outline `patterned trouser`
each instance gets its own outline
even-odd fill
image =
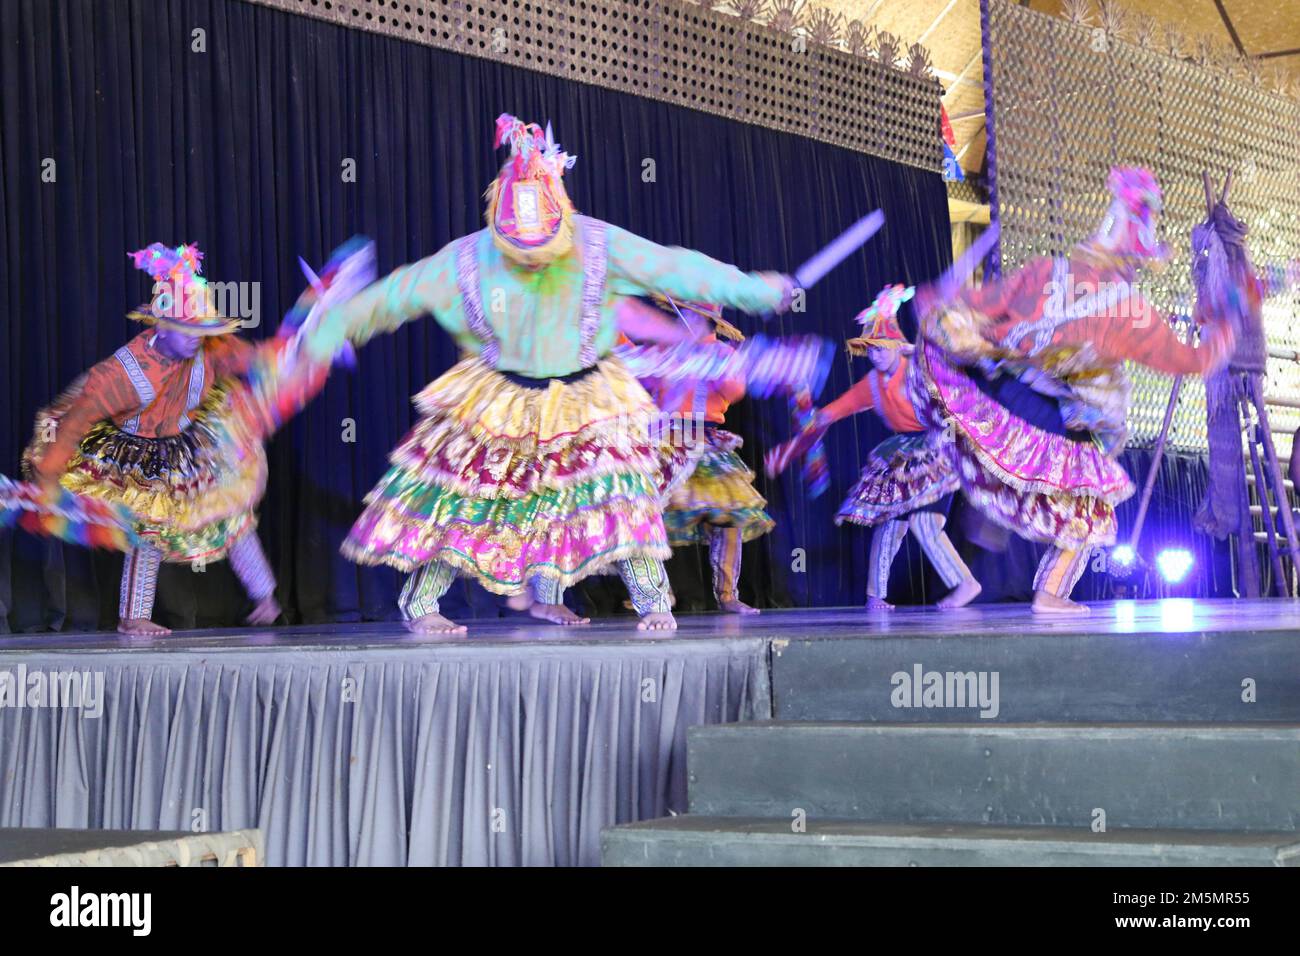
[[[742,550],[741,529],[734,527],[715,526],[707,529],[710,561],[714,594],[719,605],[738,600],[738,584],[741,568]]]
[[[128,553],[125,560],[120,590],[119,615],[121,620],[147,620],[151,618],[155,602],[157,579],[162,561],[162,553],[154,546],[144,545]],[[275,579],[255,531],[248,531],[231,544],[228,554],[232,567],[250,597],[258,603],[274,594]]]
[[[667,613],[671,609],[667,574],[662,562],[657,559],[637,557],[617,562],[617,569],[625,584],[638,614],[642,616],[652,613]],[[446,594],[456,576],[455,568],[443,562],[435,561],[422,566],[409,576],[399,598],[399,604],[404,620],[412,621],[429,614],[439,613],[439,599]],[[536,601],[547,604],[562,604],[565,589],[558,581],[539,576],[529,580],[529,587]]]
[[[870,566],[867,592],[869,597],[886,599],[891,567],[909,527],[945,584],[951,589],[973,575],[960,557],[943,528],[946,520],[943,514],[921,511],[902,518],[887,521],[878,526],[873,533],[870,554]]]
[[[1091,549],[1086,547],[1076,551],[1065,550],[1053,546],[1041,559],[1034,580],[1034,590],[1048,593],[1061,598],[1068,598],[1087,566],[1087,559]]]

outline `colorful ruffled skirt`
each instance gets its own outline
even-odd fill
[[[361,564],[385,564],[408,572],[430,562],[445,562],[494,593],[517,594],[533,578],[551,579],[566,587],[621,560],[637,557],[666,558],[670,553],[660,509],[667,491],[689,468],[700,452],[657,436],[658,410],[637,380],[615,359],[607,359],[567,379],[531,380],[497,371],[477,356],[461,361],[417,396],[415,405],[423,417],[390,456],[391,468],[366,498],[366,507],[341,548],[345,556]]]
[[[1120,465],[1093,442],[1077,440],[1033,424],[981,389],[968,370],[949,361],[942,349],[925,341],[916,353],[921,395],[914,397],[924,425],[945,435],[939,447],[945,451],[967,500],[989,520],[1029,540],[1071,550],[1114,543],[1117,530],[1115,506],[1133,494],[1134,486]]]
[[[158,548],[167,562],[215,561],[224,557],[230,544],[257,525],[254,510],[264,492],[268,468],[260,437],[241,404],[246,389],[242,382],[224,381],[216,384],[191,416],[191,424],[179,435],[153,439],[129,434],[105,420],[90,428],[60,479],[60,485],[78,495],[128,509],[135,517],[135,530],[142,543]],[[76,384],[51,406],[38,414],[35,438],[24,454],[24,470],[30,475],[30,462],[42,454],[47,433],[52,435],[81,387]]]
[[[705,535],[708,526],[740,528],[742,541],[749,541],[770,531],[775,523],[764,510],[766,502],[754,486],[755,476],[735,451],[743,444],[740,436],[706,422],[703,437],[703,453],[689,477],[672,491],[664,517],[670,544],[675,547],[707,542]]]
[[[873,449],[857,483],[851,489],[835,518],[837,525],[846,521],[865,526],[872,526],[917,512],[932,511],[947,515],[954,492],[960,487],[960,481],[947,456],[930,445],[924,432],[892,435]]]

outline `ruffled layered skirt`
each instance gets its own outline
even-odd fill
[[[985,517],[1031,541],[1054,545],[1067,550],[1114,543],[1117,529],[1115,506],[1133,494],[1134,486],[1122,467],[1092,442],[1077,440],[1034,425],[983,391],[965,368],[951,363],[940,348],[926,341],[916,352],[923,392],[917,403],[925,425],[945,436],[939,446],[948,458],[965,496]]]
[[[664,517],[670,544],[674,547],[706,542],[706,527],[734,527],[740,530],[742,541],[749,541],[766,533],[774,527],[774,522],[764,509],[767,502],[754,487],[755,476],[735,451],[743,444],[740,436],[707,423],[703,435],[703,453],[689,477],[672,492]]]
[[[108,421],[99,422],[86,434],[59,483],[78,495],[128,509],[134,516],[135,530],[143,543],[158,548],[167,562],[191,562],[223,559],[231,542],[256,526],[254,509],[265,491],[267,464],[260,435],[242,403],[247,396],[242,382],[219,382],[191,416],[191,424],[179,435],[149,439],[127,433]],[[81,387],[76,385],[38,415],[36,436],[24,455],[25,471],[31,472],[29,463],[43,452],[45,434],[53,434]]]
[[[684,476],[701,450],[683,446],[657,434],[658,411],[647,393],[617,360],[605,360],[569,380],[526,380],[497,371],[476,356],[462,361],[426,388],[415,400],[421,419],[390,456],[390,470],[366,498],[366,507],[342,546],[344,555],[362,564],[385,564],[407,572],[432,561],[445,562],[494,593],[519,593],[532,578],[551,579],[566,587],[619,561],[640,556],[662,559],[670,554],[661,513],[664,498],[674,482]]]
[[[836,516],[836,523],[849,522],[866,526],[872,526],[920,511],[935,511],[946,515],[950,507],[952,494],[960,487],[960,481],[947,456],[939,449],[932,447],[923,433],[895,434],[873,449],[857,483],[853,486]]]

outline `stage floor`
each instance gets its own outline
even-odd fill
[[[25,651],[180,651],[276,649],[345,650],[425,646],[466,648],[518,644],[572,644],[707,641],[730,638],[773,640],[860,640],[864,638],[1020,637],[1085,635],[1257,633],[1300,630],[1300,599],[1216,600],[1169,599],[1158,601],[1128,601],[1093,604],[1089,616],[1036,616],[1026,604],[980,605],[946,613],[933,608],[900,608],[890,612],[871,612],[858,608],[768,610],[756,616],[704,614],[678,616],[678,631],[649,634],[637,631],[632,615],[599,619],[583,627],[562,627],[545,624],[523,615],[470,622],[468,635],[449,638],[418,636],[406,632],[398,622],[219,629],[179,632],[163,638],[129,638],[110,632],[82,633],[43,633],[0,636],[0,654]]]

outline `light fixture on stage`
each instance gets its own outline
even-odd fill
[[[1174,584],[1180,583],[1184,580],[1194,564],[1194,558],[1189,550],[1181,548],[1171,548],[1160,551],[1156,559],[1157,566],[1162,577],[1167,583]]]
[[[1128,577],[1135,569],[1137,562],[1137,556],[1133,546],[1126,544],[1121,544],[1111,549],[1107,569],[1113,578],[1123,579]]]

